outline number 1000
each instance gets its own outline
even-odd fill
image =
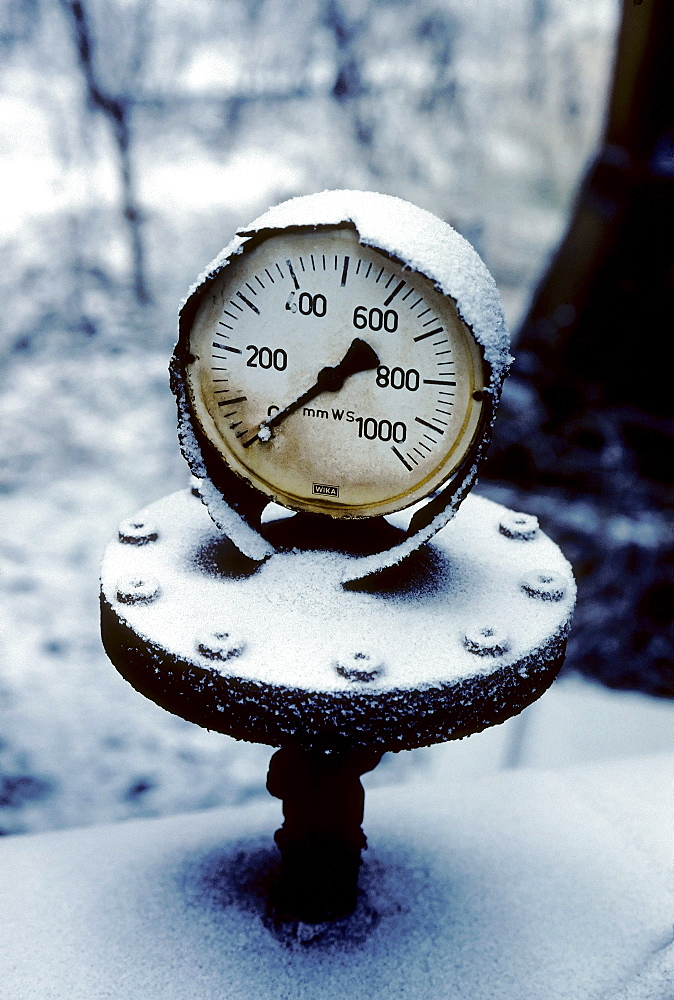
[[[359,438],[365,437],[370,440],[378,439],[382,441],[387,442],[392,440],[397,443],[403,443],[406,439],[406,427],[405,423],[400,421],[393,423],[387,419],[383,419],[378,421],[371,417],[365,418],[359,417],[355,419],[358,426],[358,434]]]

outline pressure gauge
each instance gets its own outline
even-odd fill
[[[282,204],[238,235],[195,289],[182,310],[181,336],[173,363],[173,384],[180,402],[182,445],[195,474],[208,482],[204,494],[211,513],[244,551],[268,554],[243,527],[263,538],[261,511],[271,501],[289,509],[344,520],[391,516],[452,487],[438,506],[450,516],[475,476],[508,360],[505,327],[493,281],[472,248],[446,224],[400,200],[365,192],[326,192]],[[243,525],[226,514],[234,510]]]

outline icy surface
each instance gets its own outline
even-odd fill
[[[354,916],[330,930],[301,925],[281,939],[264,922],[264,882],[273,876],[277,853],[270,836],[281,819],[278,802],[167,819],[136,821],[91,830],[12,838],[0,843],[0,978],[5,996],[25,1000],[149,1000],[321,1000],[420,1000],[670,1000],[674,963],[671,878],[672,754],[663,754],[581,769],[553,772],[516,771],[476,781],[373,790],[367,797],[365,823],[369,844],[361,879],[362,896]]]

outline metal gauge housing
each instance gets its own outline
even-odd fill
[[[487,436],[505,367],[502,312],[495,305],[493,281],[472,248],[444,223],[400,200],[364,192],[329,192],[284,203],[237,236],[191,295],[182,311],[181,335],[173,364],[173,384],[180,404],[182,446],[195,473],[216,488],[204,493],[213,517],[230,531],[234,523],[224,515],[221,501],[258,532],[262,509],[270,500],[291,509],[343,519],[380,517],[402,511],[454,484],[457,502],[467,481],[472,482]],[[461,275],[452,288],[445,279],[448,264]],[[427,262],[419,250],[425,239],[432,243]],[[468,284],[468,309],[461,308]],[[471,323],[471,307],[481,323]]]

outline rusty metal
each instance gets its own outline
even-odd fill
[[[361,853],[368,844],[362,829],[365,796],[360,779],[362,774],[375,768],[381,758],[381,752],[358,750],[335,755],[289,748],[276,751],[271,760],[267,780],[268,792],[283,801],[284,824],[274,836],[283,860],[281,876],[273,889],[270,902],[273,915],[277,922],[301,920],[310,924],[345,917],[356,908],[358,892],[358,873],[361,863]]]

